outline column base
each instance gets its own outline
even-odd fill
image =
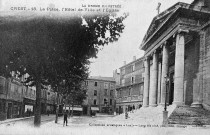
[[[180,106],[184,105],[184,102],[176,101],[175,101],[171,104],[175,105]]]
[[[143,105],[143,108],[145,108],[149,107],[149,105]]]
[[[165,103],[161,103],[157,105],[160,106],[164,107],[165,105]],[[167,106],[169,106],[169,103],[166,103]]]
[[[148,105],[151,107],[157,107],[157,104],[151,104],[153,105]]]
[[[197,102],[193,102],[190,107],[198,108],[202,108],[203,107],[201,103]]]
[[[168,126],[168,111],[163,111],[163,123],[162,124],[166,126],[167,124]]]

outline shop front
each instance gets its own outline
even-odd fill
[[[33,115],[34,115],[34,111],[35,107],[34,109],[35,104],[35,100],[30,99],[26,98],[23,99],[24,106],[23,104],[24,110],[23,108],[24,113],[23,111],[24,117],[29,117]]]
[[[19,80],[15,78],[12,78],[8,80],[8,91],[6,104],[7,108],[7,119],[14,118],[18,118],[23,116],[23,97],[22,92],[23,94],[22,87],[23,87]]]
[[[6,109],[6,100],[4,99],[0,99],[0,121],[5,120],[6,120],[7,116]]]
[[[22,106],[22,102],[12,101],[7,101],[7,119],[15,118],[19,118],[22,117],[22,108],[23,110]]]

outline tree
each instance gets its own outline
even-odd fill
[[[87,75],[87,66],[89,63],[89,58],[96,57],[98,50],[99,52],[100,47],[111,42],[117,41],[124,28],[123,21],[128,15],[122,17],[98,15],[94,15],[92,16],[75,16],[71,18],[59,20],[46,17],[42,17],[34,18],[22,21],[13,21],[7,22],[0,26],[1,28],[1,37],[0,35],[2,51],[1,52],[3,58],[1,67],[2,73],[4,70],[15,71],[19,71],[21,76],[26,73],[30,75],[25,82],[35,86],[36,86],[36,102],[34,124],[35,126],[39,127],[41,122],[41,91],[42,85],[50,84],[58,87],[61,82],[66,79],[68,81],[75,80],[71,78],[81,78],[80,81],[84,80]],[[5,46],[10,46],[9,53],[4,53],[7,51]],[[7,41],[3,38],[6,33]],[[75,86],[68,83],[71,87]],[[70,93],[69,91],[65,91],[66,93]]]

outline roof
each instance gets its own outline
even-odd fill
[[[115,83],[115,81],[114,77],[109,77],[95,76],[91,76],[87,79],[91,80],[95,80],[108,81],[114,81]]]
[[[132,64],[136,62],[144,59],[144,57],[141,57],[139,58],[134,61],[127,63],[129,64],[123,65],[123,66],[118,69],[120,69],[127,66]]]
[[[180,8],[189,10],[189,9],[193,11],[198,11],[203,13],[207,13],[209,14],[208,8],[204,7],[200,7],[192,4],[194,4],[194,3],[199,1],[200,0],[196,0],[191,4],[183,3],[184,2],[179,2],[175,4],[169,8],[159,14],[153,18],[153,19],[146,33],[140,46],[140,49],[145,49],[145,46],[157,33],[166,23],[167,22],[171,19],[174,14],[177,13]]]

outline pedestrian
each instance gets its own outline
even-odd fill
[[[125,114],[125,119],[129,118],[128,117],[128,112],[126,107]]]
[[[66,127],[68,122],[67,119],[68,115],[67,111],[68,110],[64,111],[64,121],[63,126],[64,126],[66,122]]]
[[[47,115],[49,116],[50,112],[49,108],[47,111]]]

